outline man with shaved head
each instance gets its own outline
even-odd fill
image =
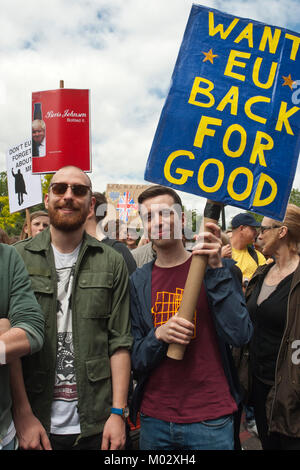
[[[125,444],[125,421],[127,414],[127,399],[130,374],[130,350],[132,342],[129,317],[128,274],[123,257],[110,247],[89,236],[83,229],[87,216],[93,212],[95,202],[89,177],[77,167],[67,166],[56,172],[51,181],[45,203],[50,219],[50,227],[32,239],[20,242],[15,246],[24,259],[32,281],[32,286],[45,315],[46,331],[44,348],[27,361],[23,360],[23,371],[25,386],[21,387],[20,374],[15,373],[13,378],[14,398],[14,414],[21,449],[79,450],[84,449],[122,449]]]

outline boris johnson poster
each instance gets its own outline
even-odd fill
[[[36,174],[53,173],[63,166],[68,165],[74,165],[87,172],[91,171],[90,126],[89,95],[89,90],[64,89],[36,92],[32,93],[32,173]]]

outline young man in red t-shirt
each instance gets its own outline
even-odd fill
[[[229,344],[240,346],[248,342],[252,333],[252,327],[246,307],[240,283],[235,274],[233,260],[221,260],[221,246],[220,229],[214,224],[207,225],[211,232],[202,233],[202,242],[198,242],[192,254],[185,250],[182,240],[183,221],[181,200],[171,188],[155,185],[143,192],[139,197],[140,211],[144,226],[156,250],[157,258],[136,271],[131,278],[131,310],[134,341],[132,356],[133,369],[137,382],[131,406],[131,417],[134,421],[137,413],[141,412],[140,448],[144,450],[173,449],[233,449],[233,415],[239,402],[238,386],[231,358]],[[193,255],[208,255],[208,266],[192,323],[176,315],[180,304],[191,261]],[[184,344],[186,348],[183,360],[179,361],[168,358],[166,354],[170,343]]]

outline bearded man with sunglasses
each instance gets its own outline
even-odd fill
[[[127,412],[127,399],[130,374],[130,350],[132,342],[129,318],[128,273],[123,257],[114,250],[91,237],[83,229],[87,217],[94,209],[90,178],[77,167],[69,166],[61,169],[53,176],[45,202],[50,220],[50,227],[32,239],[20,242],[15,246],[24,260],[30,275],[34,292],[45,314],[46,328],[44,349],[23,363],[24,382],[19,368],[15,367],[12,376],[12,384],[14,392],[14,414],[20,447],[24,449],[83,450],[120,449],[125,446],[125,420]]]

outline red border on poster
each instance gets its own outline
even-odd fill
[[[40,123],[44,130],[44,136],[42,141],[42,145],[35,145],[36,135],[32,135],[32,173],[36,174],[53,173],[62,167],[68,165],[74,165],[87,172],[91,171],[90,127],[90,113],[89,90],[68,89],[62,88],[61,89],[46,91],[32,93],[32,124],[35,120],[35,126],[39,127]],[[43,122],[41,123],[36,122],[37,118]],[[40,152],[40,156],[36,155]]]

